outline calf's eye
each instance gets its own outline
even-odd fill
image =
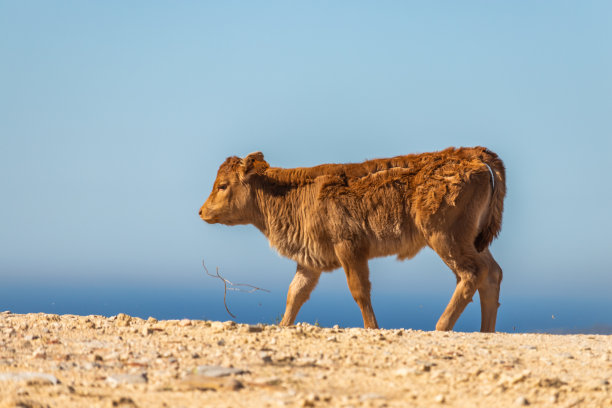
[[[224,190],[226,189],[228,185],[226,184],[220,184],[219,186],[218,184],[218,189],[220,190]]]

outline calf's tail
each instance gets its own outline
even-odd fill
[[[501,159],[494,153],[487,149],[483,149],[480,159],[488,166],[491,173],[493,190],[489,206],[484,225],[475,240],[474,244],[478,252],[480,252],[487,248],[495,237],[500,233],[502,223],[503,203],[506,192],[506,185],[505,168]]]

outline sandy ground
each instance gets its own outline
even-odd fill
[[[448,333],[405,330],[366,330],[359,328],[323,328],[307,325],[286,328],[270,325],[249,326],[227,322],[185,320],[171,321],[144,320],[121,314],[115,317],[36,314],[21,315],[5,312],[0,314],[0,407],[278,407],[339,407],[501,407],[510,406],[567,407],[612,407],[612,336],[578,335]]]

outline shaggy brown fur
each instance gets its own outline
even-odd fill
[[[426,245],[435,251],[456,275],[457,285],[451,300],[436,326],[437,330],[451,330],[477,289],[480,295],[482,318],[480,331],[494,331],[502,272],[487,247],[500,231],[505,193],[505,172],[503,164],[496,154],[482,147],[469,148],[450,148],[440,152],[400,156],[351,164],[326,164],[309,168],[282,169],[270,167],[260,152],[250,154],[243,159],[231,156],[220,167],[211,194],[200,210],[201,218],[208,223],[239,224],[254,224],[269,240],[270,244],[282,255],[297,261],[297,272],[289,288],[282,325],[293,325],[299,310],[317,284],[322,271],[330,271],[342,266],[345,271],[350,291],[361,310],[366,329],[378,327],[371,304],[368,259],[396,254],[399,259],[412,258]]]

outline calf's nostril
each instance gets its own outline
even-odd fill
[[[200,208],[199,213],[200,217],[202,215],[202,211]]]

